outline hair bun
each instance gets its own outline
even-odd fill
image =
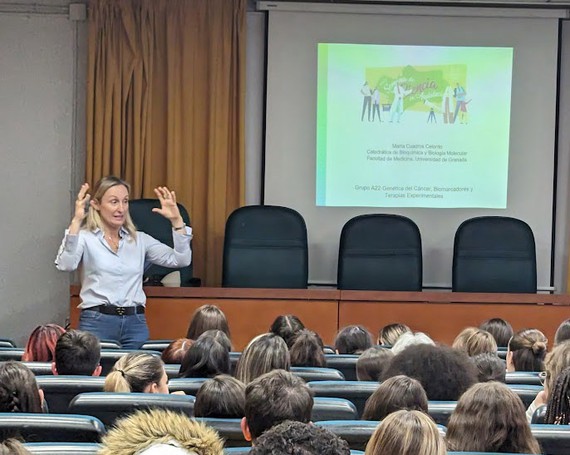
[[[533,353],[536,354],[543,353],[541,352],[546,351],[546,343],[542,341],[537,341],[533,344],[532,349]]]

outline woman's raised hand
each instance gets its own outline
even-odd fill
[[[84,183],[81,187],[77,196],[75,203],[75,210],[69,229],[70,234],[77,234],[86,215],[87,204],[89,204],[90,196],[87,192],[89,189],[89,183]]]
[[[176,201],[176,196],[174,191],[170,191],[167,187],[158,187],[154,189],[154,191],[160,201],[161,207],[152,209],[153,212],[158,213],[169,220],[172,224],[175,228],[185,225],[179,211]]]

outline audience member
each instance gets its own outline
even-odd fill
[[[412,333],[411,329],[406,325],[401,323],[393,323],[383,327],[379,332],[377,341],[378,345],[393,346],[400,336],[406,333]]]
[[[422,344],[408,347],[400,353],[395,355],[381,378],[385,380],[397,375],[404,375],[418,380],[422,385],[429,400],[455,401],[472,385],[477,382],[477,372],[473,363],[467,355],[454,349],[444,346],[435,346]]]
[[[498,347],[507,347],[510,339],[514,333],[512,327],[506,320],[499,318],[493,318],[483,322],[479,327],[480,329],[485,330],[491,334],[494,338]]]
[[[505,362],[495,354],[485,353],[471,357],[478,371],[478,382],[483,382],[496,381],[504,383],[506,376],[506,369]]]
[[[31,370],[20,362],[10,361],[0,363],[0,412],[42,413],[43,391],[39,389],[34,375]]]
[[[304,367],[326,367],[326,362],[323,350],[324,345],[319,335],[312,331],[305,329],[299,331],[290,349],[290,354],[291,366]]]
[[[554,345],[555,346],[565,341],[570,340],[570,319],[567,319],[560,324],[555,334]]]
[[[448,423],[446,436],[448,449],[453,451],[496,452],[534,454],[541,454],[538,443],[532,434],[528,423],[525,417],[524,407],[519,397],[505,385],[497,382],[478,383],[464,393],[460,399]]]
[[[420,332],[413,333],[407,332],[400,336],[394,345],[392,346],[391,350],[395,356],[410,346],[426,344],[424,345],[435,345],[434,341],[430,337],[424,333]]]
[[[235,377],[246,385],[254,379],[266,373],[275,369],[279,369],[290,370],[290,355],[285,341],[279,336],[272,333],[265,333],[257,336],[247,345],[239,359],[237,364]]]
[[[161,409],[153,409],[149,410],[140,410],[129,416],[120,420],[103,438],[99,455],[223,455],[223,443],[216,431],[199,422],[179,413]]]
[[[229,353],[232,349],[231,341],[224,331],[215,329],[211,329],[202,333],[199,338],[208,336],[214,339],[223,346]]]
[[[26,448],[18,439],[14,438],[9,438],[0,442],[0,455],[32,455]]]
[[[56,324],[48,324],[37,326],[32,332],[28,340],[21,361],[50,362],[54,361],[55,346],[59,336],[65,332],[64,328]]]
[[[549,424],[566,425],[570,424],[570,366],[562,370],[555,380],[552,388],[548,395],[548,402],[545,423]]]
[[[376,420],[380,421],[393,412],[404,409],[407,410],[417,410],[426,413],[428,412],[428,401],[427,396],[420,382],[416,380],[403,375],[398,375],[384,381],[368,399],[366,403],[362,417],[363,420]]]
[[[167,382],[168,380],[162,360],[154,355],[134,352],[123,356],[116,362],[112,370],[107,376],[105,380],[104,389],[107,392],[128,392],[151,393],[169,393]]]
[[[101,351],[100,342],[98,338],[90,332],[75,330],[71,330],[62,334],[57,341],[55,349],[55,360],[52,364],[52,371],[54,375],[76,375],[99,376],[102,369],[100,363]]]
[[[335,339],[334,343],[337,354],[360,354],[364,351],[372,346],[372,337],[369,331],[365,327],[358,325],[351,325],[343,328],[339,331]]]
[[[171,342],[164,350],[161,355],[162,361],[166,364],[181,364],[184,357],[190,347],[193,343],[193,340],[186,338],[180,338]]]
[[[286,421],[271,428],[258,438],[255,445],[248,454],[253,455],[268,455],[285,454],[308,455],[350,455],[350,449],[347,442],[325,429],[311,424],[293,421]]]
[[[215,329],[223,331],[227,336],[227,337],[231,339],[230,331],[226,316],[219,308],[214,305],[203,305],[196,310],[193,315],[188,330],[186,338],[196,341],[201,334],[208,330]]]
[[[547,339],[543,333],[536,329],[526,329],[515,333],[509,342],[508,347],[506,362],[508,372],[519,371],[544,371],[544,361],[547,351]]]
[[[472,327],[466,327],[457,335],[452,344],[452,348],[459,350],[466,353],[467,351],[466,347],[468,338],[476,332],[478,328]]]
[[[486,353],[495,354],[497,353],[497,346],[495,340],[491,334],[484,330],[475,328],[468,336],[457,343],[454,342],[453,347],[466,353],[470,357],[480,354]],[[462,335],[460,334],[458,338]]]
[[[220,374],[230,374],[230,363],[229,352],[226,347],[212,336],[205,332],[193,343],[186,353],[182,361],[179,373],[179,377],[196,378],[211,378]]]
[[[245,415],[245,385],[236,379],[228,375],[219,375],[204,382],[197,392],[194,410],[195,417],[234,418],[242,419]]]
[[[281,315],[276,318],[269,329],[269,333],[272,333],[281,337],[286,343],[289,348],[292,346],[297,333],[306,328],[302,322],[297,316],[288,314],[290,315]]]
[[[379,381],[382,373],[394,355],[391,350],[381,346],[373,346],[362,353],[359,357],[356,363],[356,373],[358,381]]]
[[[389,415],[377,428],[366,446],[365,455],[446,455],[445,443],[436,425],[429,416],[419,411],[400,410]]]
[[[287,420],[292,420],[306,423],[310,422],[313,404],[313,397],[312,392],[303,380],[284,370],[274,370],[255,379],[246,386],[245,399],[245,416],[242,422],[242,429],[245,439],[253,442],[267,430],[278,424]]]

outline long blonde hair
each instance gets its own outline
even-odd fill
[[[92,200],[94,200],[100,203],[105,193],[112,187],[120,185],[124,186],[130,194],[130,186],[126,181],[114,176],[107,176],[100,179],[96,184],[93,190]],[[105,230],[99,212],[90,203],[87,216],[83,222],[82,228],[90,231],[94,231],[98,229]],[[128,232],[132,239],[136,240],[136,227],[133,222],[128,209],[125,214],[125,221],[123,226]]]

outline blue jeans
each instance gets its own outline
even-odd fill
[[[117,315],[108,315],[95,311],[86,309],[81,311],[79,323],[79,329],[85,331],[91,332],[101,340],[114,340],[120,342],[124,349],[139,349],[144,342],[148,341],[149,335],[145,314],[138,314],[121,316]]]

